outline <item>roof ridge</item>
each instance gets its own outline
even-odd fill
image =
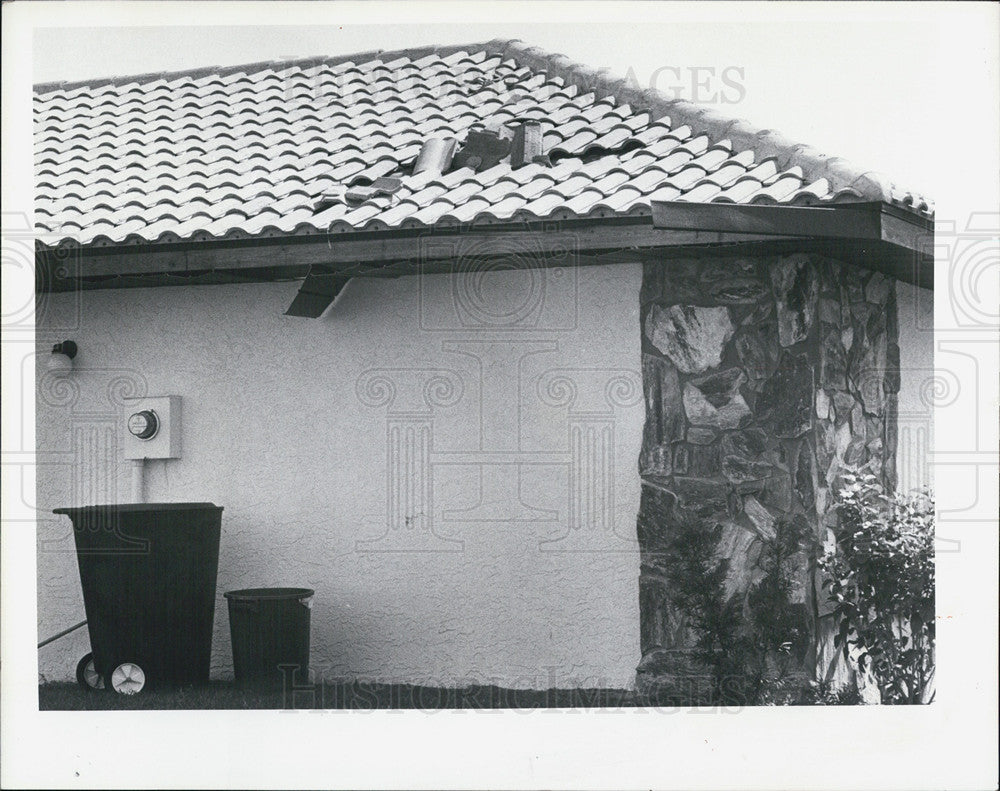
[[[417,59],[430,55],[446,56],[463,51],[475,52],[480,51],[488,52],[498,44],[509,44],[513,41],[494,40],[489,42],[478,42],[448,45],[429,45],[392,50],[378,49],[332,56],[325,55],[274,60],[268,60],[225,66],[205,66],[173,71],[148,72],[136,75],[120,75],[71,81],[53,81],[37,83],[32,86],[35,94],[42,94],[62,90],[73,90],[84,87],[97,87],[151,82],[161,79],[169,80],[184,77],[195,79],[212,75],[223,77],[242,72],[251,73],[264,70],[307,65],[336,65],[347,62],[367,63],[377,59],[385,60],[403,57]]]
[[[651,121],[668,114],[672,129],[687,124],[695,135],[706,133],[712,140],[729,139],[734,150],[747,149],[754,151],[760,159],[775,158],[781,170],[796,164],[802,168],[806,184],[825,177],[834,192],[846,189],[854,190],[864,199],[893,202],[894,184],[882,173],[861,167],[842,158],[825,155],[810,145],[793,142],[776,130],[759,128],[745,120],[724,115],[707,106],[680,99],[673,99],[655,88],[639,89],[628,84],[627,78],[613,76],[607,68],[597,69],[521,41],[497,39],[484,44],[486,52],[511,58],[520,64],[562,79],[586,92],[594,92],[596,99],[611,97],[637,111],[645,110],[657,114]]]

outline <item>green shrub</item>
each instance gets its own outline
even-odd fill
[[[752,699],[758,703],[773,702],[789,672],[793,655],[801,650],[807,637],[801,611],[792,603],[792,580],[796,571],[795,558],[801,548],[807,532],[807,525],[801,517],[792,519],[782,517],[775,521],[773,538],[760,538],[763,544],[758,564],[764,575],[748,592],[746,598],[747,626],[745,630],[752,644],[747,675]]]
[[[788,672],[792,648],[803,636],[799,618],[791,599],[791,558],[799,550],[802,533],[801,525],[782,519],[775,522],[775,537],[763,540],[760,564],[764,576],[749,591],[727,594],[725,582],[729,571],[729,559],[719,557],[718,549],[723,527],[718,524],[710,526],[686,511],[676,510],[666,546],[668,594],[671,603],[688,617],[688,627],[695,633],[694,658],[711,671],[713,701],[720,704],[753,705],[770,702]]]
[[[827,681],[810,681],[807,685],[802,698],[800,702],[804,704],[821,705],[858,705],[862,703],[862,699],[856,685],[851,684],[835,687]]]
[[[836,500],[840,521],[835,547],[819,562],[828,577],[823,584],[828,587],[838,627],[836,644],[849,662],[852,652],[861,672],[870,671],[878,686],[883,703],[920,703],[932,697],[935,627],[934,596],[934,501],[929,493],[910,496],[886,493],[878,477],[868,470],[852,470],[842,475],[843,485]]]

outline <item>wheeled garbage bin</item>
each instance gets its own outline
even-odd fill
[[[93,657],[81,660],[82,678],[92,677],[91,685],[130,694],[158,684],[207,683],[209,676],[219,552],[222,507],[209,503],[151,503],[57,508],[54,513],[68,515],[73,522],[76,550]]]
[[[243,688],[266,690],[282,689],[285,684],[303,684],[308,680],[310,645],[310,619],[313,590],[305,588],[255,588],[224,592],[229,608],[235,680],[237,685]]]

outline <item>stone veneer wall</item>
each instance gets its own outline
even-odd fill
[[[645,262],[641,294],[643,370],[647,415],[639,464],[643,489],[637,528],[641,551],[640,608],[642,659],[637,670],[638,689],[673,687],[681,697],[701,697],[708,686],[703,671],[690,662],[692,639],[683,615],[668,604],[663,550],[677,506],[692,510],[710,525],[723,524],[722,552],[730,561],[729,591],[744,592],[761,576],[756,567],[762,537],[772,533],[776,517],[804,518],[819,541],[830,541],[831,499],[842,466],[873,462],[890,484],[894,476],[896,395],[899,385],[895,290],[892,278],[811,254],[794,254],[759,258],[713,257]],[[846,676],[831,645],[832,628],[813,561],[802,552],[794,598],[801,605],[805,638],[796,650],[799,666],[808,674]]]

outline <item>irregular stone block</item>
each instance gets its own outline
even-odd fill
[[[829,490],[825,487],[817,487],[815,491],[815,511],[818,517],[822,517],[826,515],[829,498]]]
[[[855,403],[850,418],[852,434],[864,437],[866,430],[866,420],[864,412],[860,404]]]
[[[835,299],[830,299],[824,298],[819,300],[818,307],[818,314],[821,321],[832,324],[839,325],[841,321],[841,311],[840,306]]]
[[[774,337],[777,338],[777,327],[776,322],[772,321],[774,310],[773,299],[759,302],[740,322],[742,326],[748,326],[767,322],[773,325],[774,329]]]
[[[704,296],[702,292],[701,275],[705,265],[705,260],[701,258],[671,258],[664,264],[662,283],[662,290],[659,300],[662,304],[701,304]]]
[[[697,389],[713,407],[722,407],[729,403],[738,392],[740,387],[746,382],[746,376],[742,370],[734,367],[712,374],[692,379],[688,383]]]
[[[772,374],[779,352],[777,326],[774,322],[765,322],[744,326],[735,338],[734,343],[735,352],[741,364],[752,379],[764,379]]]
[[[720,454],[718,446],[712,445],[688,445],[689,452],[688,461],[688,469],[686,474],[694,477],[705,478],[715,477],[721,474]]]
[[[862,303],[866,300],[861,279],[865,271],[854,266],[845,266],[842,271],[841,284],[841,299],[843,303],[848,305]]]
[[[807,599],[807,592],[810,581],[809,560],[808,554],[804,551],[798,551],[788,561],[790,588],[789,594],[790,602],[794,605],[804,605]],[[800,611],[799,626],[800,641],[804,638],[809,634],[808,623],[806,613],[804,609]],[[800,649],[805,648],[800,642]],[[805,657],[800,655],[800,661]]]
[[[791,510],[791,481],[790,474],[784,472],[765,479],[763,489],[759,494],[759,498],[766,506],[780,512],[787,512]]]
[[[759,267],[756,261],[750,258],[712,258],[710,259],[700,259],[699,271],[701,281],[708,285],[729,282],[735,279],[758,278]]]
[[[644,444],[640,455],[639,468],[641,477],[665,477],[671,475],[675,469],[672,463],[672,447],[668,445],[648,445]]]
[[[868,302],[881,306],[887,302],[890,289],[894,282],[879,272],[873,272],[865,288],[865,297]]]
[[[842,389],[846,387],[847,377],[847,362],[841,333],[833,328],[823,331],[820,347],[820,382],[822,386]]]
[[[774,294],[778,320],[779,339],[781,346],[787,347],[806,339],[813,324],[819,290],[819,282],[815,265],[809,257],[796,255],[780,260],[771,267],[772,290]]]
[[[721,364],[724,347],[732,336],[735,329],[731,321],[728,309],[724,307],[704,307],[672,305],[666,309],[654,303],[646,319],[645,332],[652,344],[671,360],[681,372],[689,374],[701,373]]]
[[[821,427],[817,434],[816,454],[817,470],[825,470],[829,467],[833,460],[834,452],[833,450],[834,446],[835,428],[833,424],[825,423]]]
[[[751,481],[760,481],[770,476],[773,471],[771,465],[762,462],[750,461],[735,455],[727,455],[722,458],[722,473],[725,478],[732,483],[743,483]]]
[[[748,429],[727,433],[722,439],[722,450],[724,454],[736,456],[746,460],[758,460],[767,450],[767,443],[765,434],[760,429]]]
[[[679,475],[688,475],[690,471],[690,461],[691,457],[690,446],[685,444],[678,444],[675,449],[674,456],[674,471]]]
[[[816,391],[815,407],[817,419],[825,420],[829,418],[831,405],[830,400],[825,391],[821,389]]]
[[[640,473],[645,474],[669,475],[671,471],[669,463],[670,457],[669,444],[682,438],[685,425],[680,388],[676,368],[668,361],[652,355],[643,355],[643,381],[646,406],[646,420],[644,426],[642,453],[640,457]]]
[[[795,473],[794,487],[799,499],[800,503],[807,511],[812,510],[814,503],[814,489],[811,457],[811,453],[808,447],[804,445],[800,450]]]
[[[856,325],[863,327],[867,322],[873,311],[878,310],[875,306],[863,301],[861,302],[850,302],[850,313],[852,322]]]
[[[899,393],[901,384],[900,377],[900,348],[898,344],[891,342],[886,346],[886,364],[884,386],[885,393],[895,394]]]
[[[853,345],[854,332],[852,327],[848,326],[841,331],[841,343],[846,351],[850,351]]]
[[[684,410],[689,423],[698,426],[708,426],[722,430],[728,430],[740,428],[748,422],[751,416],[751,411],[744,398],[739,392],[739,388],[747,379],[740,369],[732,368],[720,373],[685,382],[683,393]]]
[[[813,407],[813,370],[806,355],[784,353],[774,374],[764,384],[758,400],[758,423],[766,431],[779,438],[795,438],[810,430]]]
[[[881,438],[883,434],[884,422],[881,417],[867,417],[865,421],[865,438],[869,441],[876,438]]]
[[[762,576],[757,566],[762,546],[757,534],[736,523],[728,521],[723,523],[723,528],[718,547],[718,557],[728,559],[728,568],[725,584],[727,595],[745,592]]]
[[[884,383],[886,376],[887,343],[885,333],[874,336],[869,336],[869,340],[858,360],[857,373],[852,376],[857,385],[865,411],[874,415],[880,415],[883,411],[885,404],[885,394]]]
[[[752,494],[763,497],[766,487],[766,483],[768,479],[754,479],[732,484],[734,492],[738,495]]]
[[[884,421],[884,440],[887,453],[894,453],[897,444],[898,436],[898,405],[895,398],[889,398],[886,407]]]
[[[833,401],[835,412],[836,422],[839,424],[848,418],[852,412],[856,404],[855,399],[849,393],[842,391],[836,391],[833,396]]]
[[[756,303],[770,291],[763,281],[757,279],[739,278],[706,286],[706,298],[715,303],[726,304],[749,304]]]
[[[882,309],[873,309],[868,319],[865,324],[865,333],[867,338],[873,343],[882,339],[884,345],[888,338],[888,318],[886,310]]]
[[[669,601],[669,594],[665,581],[659,574],[640,574],[639,590],[640,604],[642,615],[640,627],[640,646],[644,653],[650,650],[680,648],[689,645],[685,616]]]
[[[832,438],[828,438],[830,452],[828,465],[824,477],[827,488],[838,489],[837,482],[840,474],[843,469],[844,459],[851,442],[852,436],[849,422],[845,422],[834,429]]]
[[[649,557],[661,554],[666,550],[667,537],[677,499],[673,493],[659,486],[652,485],[644,479],[641,490],[639,516],[637,522],[637,534],[641,555],[644,560]]]
[[[755,532],[764,539],[771,540],[776,536],[775,523],[775,517],[752,495],[747,495],[743,500],[743,512]]]
[[[842,460],[852,438],[852,432],[850,423],[845,423],[836,428],[834,450],[837,457]]]
[[[844,461],[846,465],[854,467],[862,465],[866,460],[866,446],[863,438],[856,437],[852,439],[844,453]]]
[[[718,517],[727,514],[729,510],[727,485],[722,482],[691,477],[674,476],[672,487],[681,506],[704,518]]]
[[[686,438],[688,443],[699,445],[705,445],[710,444],[716,440],[718,436],[718,432],[711,428],[696,426],[692,426],[687,429]]]

